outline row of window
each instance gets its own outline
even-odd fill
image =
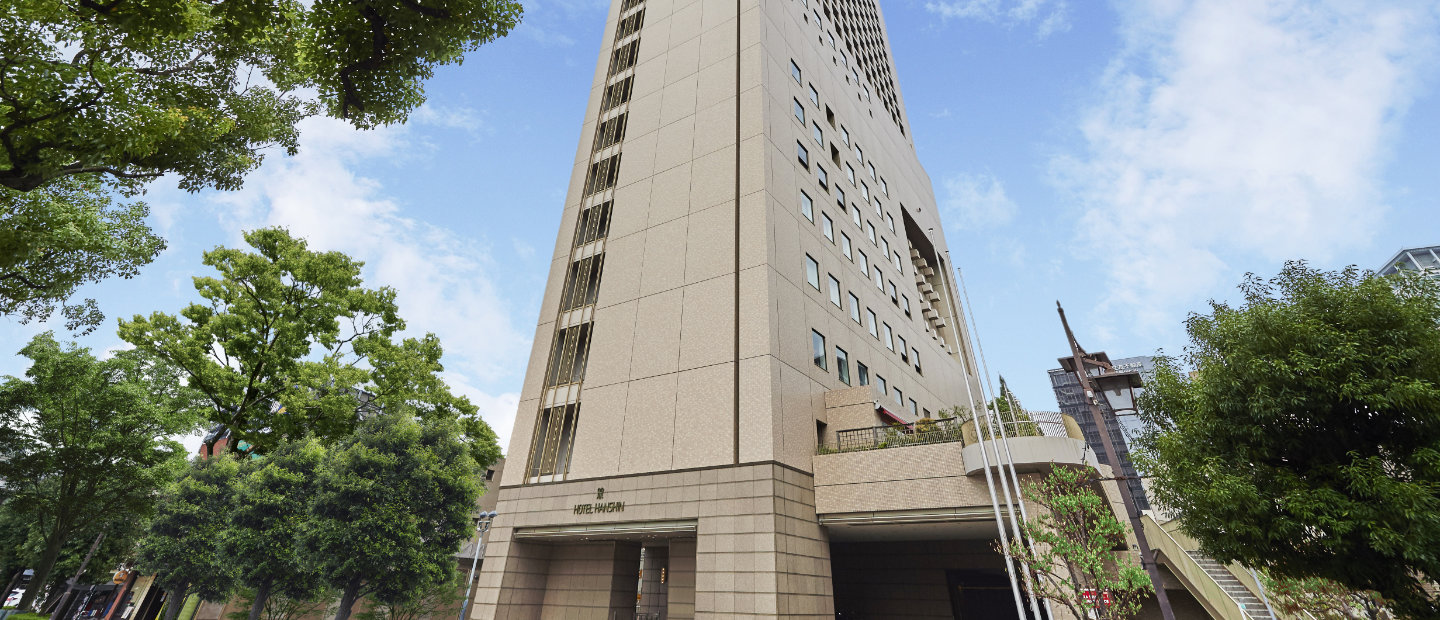
[[[853,263],[857,264],[861,272],[874,279],[877,287],[883,292],[888,291],[893,303],[902,310],[907,318],[912,316],[910,300],[907,295],[899,293],[893,279],[886,281],[878,264],[872,267],[867,256],[863,250],[855,248],[848,234],[840,232],[838,242],[842,255]],[[833,220],[826,212],[820,211],[820,222],[822,234],[832,245],[837,244],[836,234]],[[887,253],[895,268],[903,275],[902,259],[898,251],[892,251],[887,238],[879,238],[882,253]],[[815,223],[815,212],[813,201],[806,192],[800,190],[801,212],[810,222]],[[871,243],[875,244],[873,224],[869,229]],[[888,290],[884,284],[888,281]]]
[[[891,386],[883,376],[875,373],[875,386],[883,396],[893,396],[896,403],[903,407],[908,407],[913,416],[920,416],[922,412],[913,398],[907,399],[902,389],[897,385]],[[822,370],[829,371],[826,337],[818,331],[812,329],[811,335],[813,363]],[[852,385],[849,353],[837,344],[834,348],[837,378],[846,385]],[[856,359],[856,378],[860,386],[869,385],[871,381],[869,368],[862,362]],[[923,414],[929,417],[929,410],[925,409]]]
[[[840,281],[832,274],[826,273],[829,285],[828,296],[831,303],[841,310],[845,309],[842,293],[848,296],[850,318],[858,324],[866,327],[869,333],[878,340],[881,340],[890,351],[899,353],[902,363],[910,363],[918,374],[924,375],[917,349],[909,346],[904,336],[896,334],[887,321],[878,321],[875,313],[872,308],[865,307],[865,321],[862,321],[859,299],[853,292],[843,292]],[[819,263],[807,253],[805,257],[806,282],[817,291],[821,291]],[[889,290],[894,300],[895,287],[892,281]],[[905,302],[907,309],[909,303],[907,298]]]
[[[848,130],[842,123],[838,128],[841,141],[847,148],[853,148],[855,157],[859,163],[865,166],[871,180],[880,184],[881,191],[888,197],[888,184],[883,177],[878,175],[873,162],[867,162],[863,150],[858,142],[852,143]],[[803,73],[796,62],[791,58],[791,67],[792,77],[797,84],[808,89],[809,99],[817,108],[821,107],[818,92],[813,83],[806,84],[803,80]],[[795,106],[794,113],[803,125],[805,121],[804,108],[797,97],[794,102]],[[827,105],[824,107],[827,121],[832,129],[837,129],[834,111]],[[852,167],[845,162],[848,169],[847,176],[852,184],[856,184],[856,176]],[[819,124],[814,122],[814,132],[817,142],[821,142]],[[836,165],[840,165],[837,148],[833,153]],[[868,201],[868,187],[861,181],[860,185],[864,186],[864,192]]]

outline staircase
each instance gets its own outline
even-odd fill
[[[1247,588],[1222,564],[1195,551],[1185,551],[1228,595],[1239,604],[1249,618],[1256,620],[1276,620],[1268,611],[1264,602]]]

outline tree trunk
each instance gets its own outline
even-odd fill
[[[354,605],[358,597],[358,592],[361,585],[361,579],[355,578],[350,581],[346,586],[341,597],[335,620],[348,620]]]
[[[256,589],[249,616],[249,620],[260,620],[266,603],[270,595],[272,582],[268,580]]]
[[[63,540],[60,535],[53,535],[42,552],[39,560],[34,568],[34,573],[21,600],[17,605],[17,609],[30,610],[39,594],[48,581],[54,566],[61,552]]]
[[[165,609],[164,620],[174,620],[178,617],[180,612],[185,605],[186,596],[188,592],[188,584],[169,590],[169,596],[165,604]]]

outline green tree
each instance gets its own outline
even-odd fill
[[[424,418],[464,418],[475,456],[487,465],[500,455],[492,430],[475,416],[476,408],[467,399],[452,394],[440,375],[442,348],[436,335],[398,339],[406,323],[399,317],[393,288],[367,289],[362,286],[361,263],[339,252],[315,252],[283,229],[262,229],[246,233],[245,239],[257,252],[219,247],[204,254],[204,263],[220,271],[220,277],[195,277],[195,287],[206,303],[190,304],[177,316],[159,313],[120,322],[120,336],[141,350],[151,352],[185,371],[188,384],[206,395],[209,421],[227,426],[233,434],[232,450],[242,441],[248,444],[241,452],[263,454],[288,441],[311,435],[328,442],[351,433],[362,413],[404,406]]]
[[[453,578],[430,586],[411,600],[395,603],[374,602],[366,611],[355,614],[357,620],[419,620],[423,617],[437,618],[442,611],[453,615],[458,612],[459,604],[465,598],[459,572]]]
[[[261,617],[265,620],[299,620],[304,617],[321,615],[335,598],[334,593],[322,592],[310,598],[299,599],[289,598],[278,592],[272,592],[264,604]],[[248,611],[243,610],[254,606],[254,591],[246,588],[240,588],[236,596],[241,609],[228,614],[228,620],[249,620],[250,616]]]
[[[265,613],[271,597],[276,596],[293,601],[306,601],[319,597],[321,590],[318,574],[299,548],[300,534],[308,517],[308,505],[318,469],[324,457],[324,449],[313,437],[285,443],[247,466],[236,485],[234,499],[223,541],[224,552],[238,571],[239,583],[250,589],[251,609],[248,620],[259,620]]]
[[[295,152],[298,120],[315,113],[344,118],[361,128],[403,121],[423,100],[423,83],[439,65],[461,63],[464,53],[505,34],[518,23],[523,7],[514,0],[319,0],[304,3],[292,0],[12,0],[0,17],[0,186],[26,192],[70,175],[103,175],[122,190],[135,190],[143,180],[175,173],[183,189],[234,189],[261,161],[261,149],[276,147]],[[300,94],[316,91],[318,101]]]
[[[162,243],[143,222],[144,205],[134,204],[110,210],[108,192],[134,196],[149,180],[172,173],[182,189],[236,189],[270,149],[297,152],[299,120],[321,114],[345,119],[360,129],[402,121],[424,101],[423,86],[437,66],[462,62],[465,53],[508,33],[520,20],[523,5],[517,0],[93,0],[10,0],[0,11],[0,283],[0,313],[28,319],[46,316],[58,304],[72,326],[97,326],[101,318],[93,302],[65,304],[77,284],[117,275],[127,277],[154,258]]]
[[[1440,576],[1440,344],[1440,293],[1435,283],[1418,277],[1382,278],[1350,268],[1339,272],[1316,271],[1301,263],[1288,263],[1276,278],[1265,281],[1251,274],[1240,287],[1245,300],[1237,307],[1212,301],[1210,315],[1193,314],[1186,323],[1191,342],[1182,360],[1161,359],[1141,401],[1142,416],[1152,430],[1140,437],[1141,468],[1153,474],[1153,500],[1175,512],[1205,554],[1223,562],[1238,562],[1282,578],[1323,578],[1355,591],[1377,591],[1402,615],[1431,618],[1440,616],[1440,602],[1421,585]],[[1181,360],[1197,372],[1182,372]]]
[[[173,369],[139,352],[126,350],[105,361],[97,360],[87,349],[59,344],[49,332],[35,336],[19,353],[32,361],[25,378],[5,377],[0,392],[0,474],[0,488],[4,488],[6,508],[32,525],[34,584],[47,584],[66,545],[88,545],[98,528],[121,513],[141,519],[152,511],[153,494],[185,463],[181,445],[165,438],[194,431],[199,419],[194,393],[183,387]],[[20,606],[29,610],[41,588],[28,588]]]
[[[410,412],[402,410],[380,413],[364,421],[353,435],[333,446],[321,470],[311,506],[311,523],[304,531],[306,549],[313,557],[325,582],[342,593],[336,620],[347,620],[357,599],[366,596],[375,604],[397,606],[411,603],[429,589],[454,579],[456,564],[453,553],[471,532],[471,514],[480,492],[480,469],[471,457],[455,421],[442,419],[418,422]]]
[[[1109,502],[1092,489],[1099,482],[1087,471],[1057,466],[1042,480],[1025,484],[1025,495],[1035,508],[1033,517],[1021,524],[1022,538],[1033,542],[1033,549],[1022,540],[1011,540],[1007,548],[996,543],[997,550],[1028,566],[1034,575],[1031,587],[1036,597],[1064,607],[1075,618],[1093,617],[1103,620],[1117,620],[1134,617],[1138,613],[1143,599],[1154,592],[1148,574],[1124,554],[1127,528],[1114,516]],[[1086,591],[1093,593],[1109,592],[1112,604],[1103,606],[1098,596],[1087,598]]]
[[[131,278],[162,251],[166,244],[144,224],[149,210],[143,202],[117,205],[95,178],[74,177],[55,181],[44,191],[22,193],[0,187],[0,288],[0,314],[18,317],[23,324],[35,319],[46,320],[58,307],[71,331],[83,328],[88,334],[104,319],[93,298],[74,304],[66,302],[79,286],[114,276]]]
[[[1269,602],[1277,612],[1298,616],[1302,613],[1316,620],[1381,620],[1386,617],[1384,600],[1373,592],[1357,592],[1328,580],[1317,578],[1294,579],[1290,578],[1275,579],[1265,575],[1260,575]]]
[[[1021,407],[1018,399],[1009,388],[1002,375],[1000,379],[999,395],[992,399],[991,406],[997,413],[999,420],[1006,425],[1006,433],[1010,436],[1039,436],[1043,434],[1038,424],[1034,422],[1028,411]]]
[[[240,463],[232,458],[196,458],[170,487],[162,498],[157,512],[137,550],[137,567],[141,572],[156,574],[155,584],[168,591],[170,604],[166,605],[165,620],[174,620],[187,596],[194,595],[205,601],[224,601],[235,588],[236,574],[234,558],[226,557],[222,546]]]

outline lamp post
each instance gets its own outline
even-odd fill
[[[477,545],[472,557],[472,567],[467,584],[466,594],[460,610],[459,620],[464,620],[467,612],[475,579],[475,572],[478,565],[478,558],[482,555],[485,543],[484,537],[497,514],[494,510],[480,513],[476,522]]]
[[[1104,352],[1087,354],[1079,345],[1070,328],[1063,309],[1057,301],[1057,309],[1071,349],[1071,357],[1060,359],[1063,369],[1075,374],[1085,394],[1086,405],[1097,428],[1110,463],[1129,520],[1138,544],[1141,562],[1154,585],[1157,602],[1164,620],[1174,620],[1174,616],[1165,590],[1154,551],[1150,548],[1129,482],[1131,477],[1124,474],[1111,438],[1108,424],[1100,408],[1098,399],[1104,398],[1113,411],[1135,408],[1133,390],[1143,385],[1138,372],[1115,372]],[[1091,368],[1103,371],[1094,377],[1088,373]]]

